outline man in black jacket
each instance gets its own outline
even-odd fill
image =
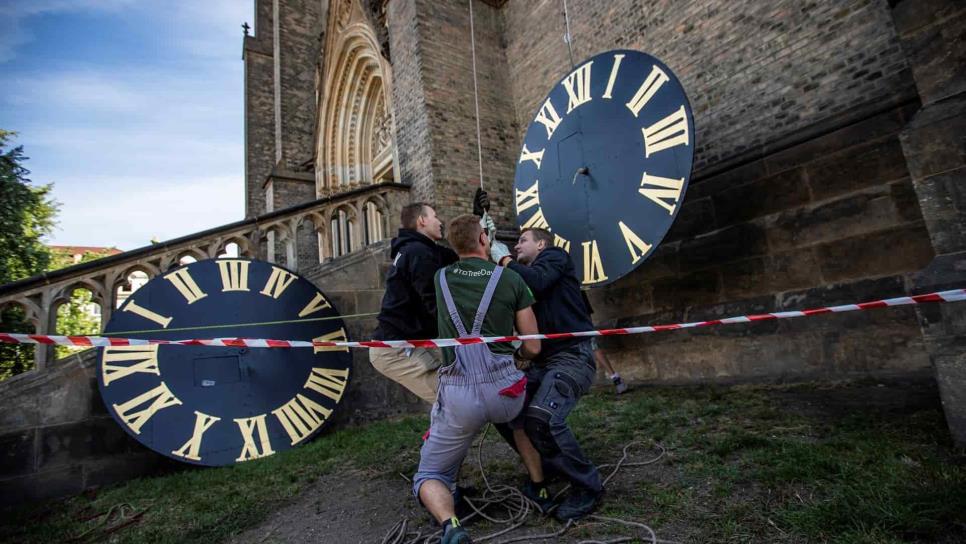
[[[437,337],[437,316],[434,277],[437,270],[458,261],[457,253],[436,243],[443,238],[441,221],[432,207],[424,203],[414,203],[403,207],[401,214],[401,226],[398,236],[392,240],[390,256],[392,263],[386,279],[386,289],[378,318],[379,324],[373,336],[377,340],[433,339]],[[434,403],[438,386],[436,372],[441,363],[441,355],[438,349],[413,348],[409,349],[378,348],[370,350],[370,362],[377,371],[402,385],[425,401]]]
[[[522,425],[545,463],[569,479],[573,487],[569,495],[553,514],[562,521],[581,518],[593,511],[602,492],[602,483],[598,469],[582,452],[574,435],[567,425],[566,419],[580,397],[589,391],[596,371],[590,343],[586,337],[544,342],[541,353],[527,371],[528,406],[515,425]],[[519,273],[537,298],[533,308],[539,329],[542,334],[592,330],[593,326],[584,302],[571,258],[563,249],[554,246],[551,233],[542,228],[523,229],[516,248],[518,263],[511,258],[505,244],[492,244],[491,253],[494,261]],[[541,482],[530,482],[528,489],[541,489]]]

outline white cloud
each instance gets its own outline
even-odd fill
[[[145,106],[143,94],[137,92],[120,81],[116,81],[117,74],[100,74],[94,71],[84,72],[53,74],[43,74],[26,77],[0,78],[8,92],[0,99],[14,106],[46,106],[53,105],[57,108],[80,108],[111,112],[134,111]]]
[[[74,184],[65,189],[55,188],[55,197],[61,202],[60,227],[53,235],[51,243],[61,245],[81,245],[114,246],[127,250],[149,245],[152,236],[164,241],[232,222],[242,219],[234,212],[242,206],[243,181],[235,176],[217,177],[188,177],[175,180],[136,175],[122,178],[91,178],[87,180],[97,191],[86,190],[83,184]]]
[[[31,21],[30,16],[80,9],[111,10],[128,9],[125,20],[144,27],[144,35],[156,35],[166,55],[162,61],[139,57],[135,63],[96,58],[73,60],[67,70],[55,68],[58,59],[32,59],[0,74],[0,114],[5,128],[20,132],[16,143],[24,146],[35,183],[54,183],[54,198],[60,202],[59,227],[51,242],[66,245],[98,245],[132,249],[146,245],[153,236],[166,240],[242,219],[244,207],[243,64],[240,58],[242,21],[251,21],[252,0],[136,2],[129,0],[43,0],[5,14],[5,20]],[[0,30],[0,63],[8,43]],[[109,39],[105,33],[91,28],[92,39]]]
[[[9,0],[3,3],[3,17],[0,17],[0,65],[16,58],[16,49],[32,41],[33,35],[27,28],[24,20],[30,17],[39,15],[72,11],[114,11],[132,4],[134,0]]]

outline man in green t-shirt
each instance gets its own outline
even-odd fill
[[[456,517],[452,492],[457,472],[476,435],[487,422],[506,423],[518,416],[523,408],[526,379],[515,364],[513,346],[507,343],[491,344],[478,343],[443,349],[444,362],[439,372],[439,390],[431,415],[430,432],[421,450],[419,468],[413,479],[413,493],[444,528],[442,544],[465,544],[471,541]],[[447,229],[448,239],[460,258],[458,262],[439,271],[436,276],[438,329],[441,337],[511,336],[516,329],[521,334],[537,334],[536,319],[530,307],[535,300],[519,274],[489,262],[490,241],[474,215],[464,215],[453,220]],[[540,353],[540,340],[526,340],[517,352],[517,358],[532,359]],[[536,452],[528,442],[523,447]]]

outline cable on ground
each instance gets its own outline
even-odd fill
[[[524,496],[520,489],[509,485],[491,483],[484,469],[482,453],[484,442],[490,425],[486,426],[477,444],[477,462],[485,487],[482,495],[478,497],[465,497],[465,501],[473,511],[459,520],[462,524],[479,516],[495,524],[507,526],[490,534],[473,538],[474,542],[488,542],[511,533],[525,524],[532,511],[539,511],[537,505]],[[403,518],[391,527],[382,540],[381,544],[429,544],[441,535],[441,528],[426,533],[423,529],[413,526],[408,518]],[[587,518],[609,523],[617,523],[642,530],[644,534],[640,536],[624,536],[609,540],[583,540],[579,544],[614,544],[639,539],[655,544],[678,544],[672,541],[659,539],[654,531],[647,525],[640,522],[596,515],[591,515]],[[637,441],[626,444],[622,449],[622,454],[616,463],[609,463],[598,466],[598,470],[612,469],[602,482],[605,487],[623,468],[644,466],[656,463],[665,456],[666,450],[661,444],[654,442],[655,447],[661,451],[657,456],[646,461],[628,462],[630,447],[643,444]],[[499,541],[495,544],[509,544],[519,542],[534,542],[560,538],[576,524],[571,519],[556,532],[534,535],[523,535]],[[569,488],[569,484],[554,496],[555,500]]]

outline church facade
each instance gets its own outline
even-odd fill
[[[953,2],[937,2],[930,14],[905,1],[746,1],[727,6],[711,0],[676,2],[629,0],[458,1],[398,0],[257,0],[254,36],[245,37],[246,95],[246,212],[249,216],[354,189],[391,181],[409,187],[409,199],[431,202],[445,219],[470,211],[472,194],[480,179],[474,101],[474,75],[478,89],[483,184],[490,193],[501,234],[511,238],[516,230],[512,179],[521,157],[521,139],[549,89],[583,59],[618,47],[645,51],[664,61],[682,81],[695,113],[695,169],[679,215],[660,248],[631,275],[591,293],[599,326],[625,326],[700,320],[899,296],[957,280],[944,257],[962,250],[963,230],[959,194],[933,175],[942,170],[925,141],[938,136],[921,126],[929,114],[947,120],[963,88],[963,58],[954,51],[961,40],[948,31],[963,15]],[[665,382],[824,379],[930,373],[937,350],[920,311],[909,309],[610,339],[603,344],[623,374],[641,382]],[[320,263],[364,248],[396,231],[396,220],[362,201],[325,217],[316,235]]]

